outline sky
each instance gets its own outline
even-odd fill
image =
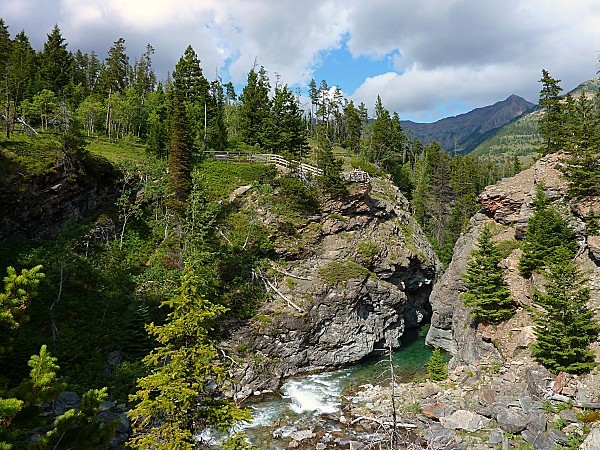
[[[429,122],[495,103],[515,94],[537,104],[542,69],[547,69],[566,91],[595,76],[600,67],[600,0],[166,0],[0,0],[0,14],[13,36],[24,28],[35,50],[41,50],[54,24],[58,24],[70,50],[94,51],[103,58],[114,41],[122,36],[132,62],[144,52],[147,42],[154,46],[153,67],[162,80],[172,70],[188,45],[192,45],[200,59],[205,76],[210,79],[220,76],[223,81],[242,87],[249,71],[255,63],[266,68],[273,82],[277,76],[281,81],[304,92],[311,79],[338,86],[348,99],[365,103],[371,110],[379,94],[387,110],[399,112],[401,119]]]

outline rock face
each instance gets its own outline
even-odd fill
[[[245,352],[247,363],[236,374],[245,390],[237,395],[244,398],[253,391],[276,389],[283,377],[339,367],[358,361],[366,356],[399,346],[405,328],[417,326],[431,316],[428,299],[436,272],[437,260],[425,237],[408,212],[408,201],[388,180],[373,179],[371,192],[360,190],[341,201],[333,201],[323,206],[321,215],[311,217],[299,234],[305,241],[295,245],[305,249],[301,255],[282,244],[277,251],[286,262],[274,265],[262,275],[273,296],[250,323],[237,330],[224,346],[239,357]]]
[[[555,378],[530,357],[528,347],[535,341],[534,324],[526,309],[532,305],[532,293],[544,283],[542,276],[534,276],[530,281],[519,275],[518,264],[521,251],[516,244],[525,234],[528,220],[533,213],[532,202],[536,185],[542,183],[546,194],[575,231],[580,248],[576,260],[589,277],[590,297],[589,307],[600,312],[600,268],[598,264],[598,243],[600,238],[590,218],[600,209],[600,198],[586,198],[581,201],[569,203],[566,198],[567,186],[560,173],[561,155],[554,154],[543,157],[532,167],[511,178],[500,181],[497,185],[488,187],[480,196],[481,212],[473,217],[467,230],[455,245],[452,262],[433,290],[430,299],[432,310],[431,327],[426,339],[428,343],[445,349],[452,354],[450,368],[471,367],[496,367],[506,372],[505,378],[511,387],[497,389],[496,395],[515,395],[517,380],[527,381],[526,394],[538,400],[548,397],[582,404],[600,401],[600,375],[594,372],[585,376],[562,383],[560,376],[551,389],[546,382]],[[493,227],[495,241],[507,243],[509,248],[514,248],[500,264],[505,268],[504,278],[517,305],[517,312],[513,318],[497,326],[475,326],[460,296],[465,287],[461,279],[480,232],[487,223]],[[599,356],[600,347],[597,343],[591,346]]]
[[[590,307],[597,309],[600,305],[600,269],[597,262],[599,237],[586,230],[586,224],[595,211],[600,209],[600,198],[590,198],[570,204],[565,200],[567,185],[560,172],[561,154],[553,154],[541,158],[535,165],[513,177],[501,180],[497,185],[487,187],[478,200],[482,207],[481,212],[473,217],[465,234],[460,237],[455,247],[452,262],[433,290],[430,300],[432,307],[432,323],[427,338],[428,343],[445,349],[454,355],[451,365],[487,364],[491,361],[501,362],[523,355],[529,345],[534,341],[533,324],[525,309],[518,309],[516,316],[506,323],[496,327],[475,327],[459,295],[466,289],[461,279],[480,232],[484,225],[491,224],[496,232],[495,241],[514,241],[525,236],[527,222],[533,213],[532,202],[537,184],[543,183],[545,193],[562,215],[568,219],[571,227],[575,230],[580,247],[578,261],[590,277],[591,298]],[[528,281],[518,274],[518,262],[521,250],[515,249],[501,264],[506,268],[505,281],[510,287],[512,296],[519,306],[530,306],[533,288],[543,281],[538,277]]]
[[[0,243],[24,238],[35,239],[47,236],[58,229],[62,228],[69,219],[80,219],[90,216],[115,193],[115,184],[118,174],[108,163],[88,157],[84,159],[66,158],[57,161],[55,167],[42,175],[32,175],[14,180],[0,190],[0,209],[3,213],[0,217]]]

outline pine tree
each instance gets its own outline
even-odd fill
[[[561,150],[565,139],[565,133],[563,119],[563,109],[561,103],[560,93],[562,89],[559,84],[561,80],[552,78],[547,70],[542,70],[543,75],[541,80],[542,86],[540,93],[539,103],[543,110],[544,114],[539,120],[539,131],[545,141],[541,150],[542,154],[552,153]]]
[[[191,186],[191,169],[190,164],[191,140],[189,136],[189,130],[185,104],[177,92],[174,107],[172,119],[172,132],[170,149],[168,157],[169,177],[168,185],[172,200],[172,203],[176,211],[183,213],[185,203],[190,192]]]
[[[269,97],[270,84],[265,70],[262,66],[258,73],[253,69],[248,73],[247,84],[244,88],[240,97],[240,106],[239,110],[240,118],[240,132],[242,140],[249,145],[257,145],[262,146],[264,142],[263,131],[264,133],[265,125],[270,113],[271,103]]]
[[[596,95],[594,101],[588,99],[584,91],[576,100],[566,103],[565,110],[569,113],[564,122],[569,124],[567,144],[565,149],[568,153],[562,172],[569,183],[569,193],[574,197],[590,196],[600,194],[600,89]]]
[[[551,206],[545,193],[543,185],[539,184],[536,187],[536,193],[534,199],[534,213],[528,221],[527,230],[522,247],[523,253],[519,261],[519,272],[526,278],[530,277],[533,271],[538,271],[542,268],[556,259],[556,250],[562,248],[568,250],[572,258],[577,249],[574,233],[568,226],[556,209]]]
[[[40,75],[43,83],[43,87],[57,94],[62,93],[67,87],[71,81],[72,67],[72,57],[63,38],[59,26],[55,25],[51,33],[47,35],[47,40],[44,45],[43,50],[40,56]]]
[[[226,372],[211,341],[211,335],[216,319],[226,311],[224,307],[213,304],[201,296],[196,289],[197,279],[186,269],[178,295],[163,303],[163,307],[168,307],[170,312],[164,325],[149,324],[147,331],[156,338],[159,346],[143,359],[151,371],[149,375],[138,380],[138,392],[130,398],[138,404],[129,413],[133,421],[135,435],[128,444],[133,448],[178,449],[196,449],[196,434],[207,429],[226,431],[235,423],[249,418],[248,413],[238,408],[229,400],[219,394],[219,389],[226,378]]]
[[[534,312],[536,341],[531,347],[531,354],[545,366],[554,372],[563,371],[570,373],[582,373],[590,371],[596,364],[594,360],[594,353],[588,346],[595,341],[600,331],[600,325],[594,321],[594,311],[587,306],[590,296],[588,281],[577,266],[568,250],[562,248],[557,251],[557,257],[554,263],[550,264],[545,274],[546,280],[544,291],[535,291],[534,302],[541,308]]]
[[[439,347],[435,347],[426,365],[428,377],[431,381],[441,381],[445,380],[448,376],[447,364],[444,361],[443,356]]]
[[[477,241],[477,247],[471,252],[471,258],[467,263],[467,268],[462,278],[468,289],[461,296],[466,307],[472,308],[471,314],[475,319],[484,323],[497,323],[509,319],[514,314],[515,306],[508,287],[502,280],[503,272],[499,264],[502,258],[501,252],[493,241],[490,228],[486,224],[483,228]]]
[[[46,276],[41,272],[42,266],[38,265],[30,269],[23,269],[19,275],[13,267],[7,267],[7,275],[4,279],[4,292],[0,292],[0,357],[4,354],[11,350],[12,338],[12,332],[19,327],[21,322],[27,319],[25,311],[31,298],[35,293],[40,282]]]

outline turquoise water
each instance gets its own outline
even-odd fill
[[[343,395],[362,385],[369,384],[386,386],[390,381],[389,356],[383,356],[376,358],[371,358],[348,368],[324,373],[293,378],[286,380],[281,389],[281,396],[275,396],[265,401],[251,405],[254,421],[242,429],[253,443],[261,448],[279,448],[273,438],[274,434],[280,439],[284,439],[295,430],[304,430],[318,425],[323,429],[334,429],[336,425],[327,419],[327,415],[339,415],[341,408],[341,399]],[[398,382],[409,382],[418,377],[424,377],[426,373],[425,365],[433,350],[425,345],[425,338],[429,325],[416,329],[407,330],[402,340],[402,346],[393,355],[394,372]]]

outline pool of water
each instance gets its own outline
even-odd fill
[[[363,384],[388,385],[390,381],[389,360],[388,356],[367,359],[351,367],[329,372],[292,378],[285,381],[281,389],[281,395],[274,396],[264,401],[252,404],[253,421],[241,428],[248,436],[250,441],[262,448],[279,448],[273,438],[282,439],[297,430],[312,428],[318,424],[320,428],[336,432],[336,425],[334,421],[328,421],[327,415],[339,414],[341,407],[341,398],[345,393]],[[393,355],[394,372],[399,382],[410,382],[416,377],[426,375],[425,364],[433,351],[424,344],[428,326],[424,326],[418,329],[407,330],[402,340],[402,346]]]

